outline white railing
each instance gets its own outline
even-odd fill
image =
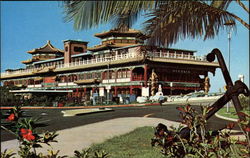
[[[1,76],[3,76],[15,74],[19,74],[30,73],[34,71],[35,70],[37,69],[33,68],[31,69],[17,70],[16,71],[6,72],[1,73]]]
[[[86,60],[81,60],[81,61],[64,64],[62,64],[56,65],[56,69],[72,67],[84,65],[94,64],[106,62],[110,62],[118,60],[122,60],[126,59],[139,57],[143,55],[142,54],[128,53],[124,54],[122,54],[108,57],[88,59]],[[173,53],[165,52],[147,52],[147,56],[153,58],[155,57],[160,58],[164,58],[183,59],[193,60],[202,61],[206,61],[206,60],[205,56],[194,56],[189,54],[187,55],[182,53],[182,54]],[[31,68],[33,69],[16,70],[18,71],[5,72],[1,73],[1,75],[2,77],[10,75],[20,74],[31,73],[34,71],[39,70],[41,70],[41,68]],[[48,67],[50,67],[49,65]]]
[[[196,56],[189,54],[182,54],[184,53],[180,54],[175,53],[163,52],[148,52],[148,56],[151,57],[169,58],[178,59],[185,59],[192,60],[203,61],[207,61],[206,58],[206,56]]]

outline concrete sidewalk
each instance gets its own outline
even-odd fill
[[[58,131],[56,132],[60,135],[56,139],[59,143],[51,143],[52,148],[46,145],[45,145],[40,149],[36,151],[46,153],[48,149],[56,150],[60,150],[59,155],[63,155],[74,156],[74,150],[81,150],[84,148],[89,148],[92,144],[96,143],[100,143],[115,136],[117,136],[128,133],[139,127],[150,126],[155,127],[158,123],[162,123],[168,126],[168,127],[172,125],[176,127],[180,124],[179,123],[158,118],[136,117],[128,117],[124,118],[120,118],[109,120],[72,128]],[[1,142],[1,151],[4,151],[6,149],[12,149],[15,153],[18,149],[18,140],[11,140],[9,141]],[[153,132],[152,135],[153,137]]]

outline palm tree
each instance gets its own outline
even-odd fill
[[[204,40],[215,37],[219,32],[220,30],[225,28],[224,24],[228,21],[233,21],[237,20],[247,28],[249,29],[249,24],[236,15],[227,11],[228,6],[233,2],[232,0],[226,0],[222,1],[216,0],[210,1],[193,0],[189,1],[68,1],[64,2],[65,10],[65,21],[74,21],[74,28],[77,30],[87,29],[98,26],[98,25],[110,22],[114,23],[114,27],[122,30],[131,27],[141,14],[145,15],[148,19],[144,23],[144,31],[147,35],[151,35],[148,41],[151,44],[163,45],[168,46],[175,43],[179,40],[187,37],[198,38],[204,37]],[[234,1],[245,10],[245,11],[249,13],[248,8],[239,0]]]

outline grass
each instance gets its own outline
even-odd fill
[[[234,107],[230,107],[229,110],[229,112],[227,112],[227,108],[225,107],[221,109],[217,112],[217,113],[222,116],[235,119],[238,119],[238,115],[237,115]],[[249,109],[244,109],[243,112],[249,115],[250,115],[250,109],[248,108]]]
[[[165,156],[160,152],[161,148],[156,146],[157,147],[152,147],[151,144],[151,138],[153,138],[154,132],[153,128],[151,127],[140,127],[142,128],[138,128],[131,132],[127,134],[115,137],[104,142],[99,144],[95,144],[90,147],[90,151],[92,151],[92,154],[89,155],[93,155],[93,150],[94,151],[96,151],[108,153],[108,157],[106,158],[161,158],[168,157],[170,156]],[[235,152],[239,153],[243,153],[239,149],[243,147],[238,145],[234,146],[235,150]],[[239,157],[238,153],[237,156],[235,157]],[[230,150],[229,148],[226,150]],[[212,157],[215,158],[215,156]]]
[[[153,138],[154,133],[154,129],[151,127],[140,127],[142,128],[138,128],[131,132],[127,134],[120,136],[115,137],[104,142],[104,143],[92,145],[90,148],[93,150],[100,150],[100,151],[104,150],[104,151],[109,153],[109,158],[156,158],[163,157],[163,156],[160,152],[160,148],[151,146],[151,138]]]

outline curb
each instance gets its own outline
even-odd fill
[[[63,112],[63,117],[68,117],[72,116],[81,115],[93,113],[97,113],[104,112],[114,111],[113,109],[109,108],[94,108],[90,109],[77,109],[71,110],[61,111],[62,114]]]
[[[227,120],[230,121],[237,122],[238,120],[239,119],[230,118],[222,116],[217,113],[215,113],[215,116],[221,119]]]
[[[80,106],[64,107],[21,107],[21,109],[81,109],[96,108],[105,108],[120,107],[133,107],[148,106],[156,106],[161,104],[158,103],[149,103],[145,104],[133,104],[117,105],[108,105],[92,106]],[[11,109],[14,107],[0,107],[1,110],[6,110]]]

